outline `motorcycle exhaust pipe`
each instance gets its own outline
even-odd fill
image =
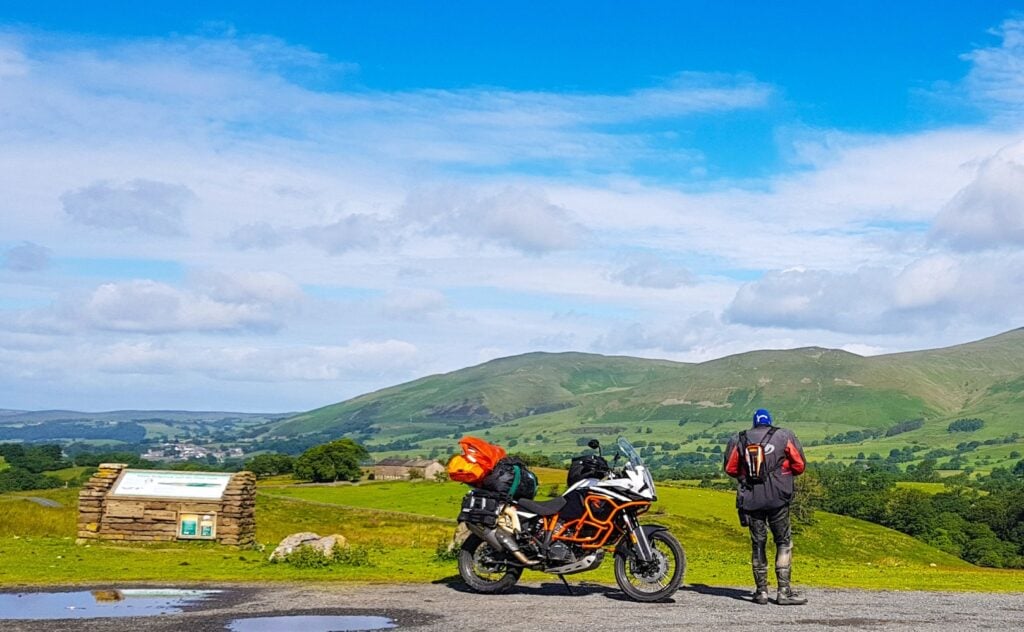
[[[495,529],[495,537],[502,545],[505,549],[512,553],[515,558],[521,563],[528,566],[536,565],[538,561],[529,559],[519,548],[512,534],[502,529]]]
[[[528,566],[537,565],[536,561],[531,560],[524,555],[519,549],[513,538],[505,531],[493,528],[485,528],[479,525],[466,523],[470,531],[482,539],[496,551],[505,550],[509,552],[522,564]]]

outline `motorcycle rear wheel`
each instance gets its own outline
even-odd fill
[[[618,586],[632,599],[643,602],[652,602],[667,599],[675,592],[683,581],[686,565],[686,559],[683,547],[668,531],[657,531],[649,536],[651,548],[654,554],[654,560],[649,564],[637,559],[631,550],[615,555],[615,576]]]
[[[458,565],[460,576],[472,590],[482,593],[493,594],[506,592],[516,584],[523,571],[522,567],[510,566],[505,563],[505,554],[501,552],[495,552],[489,544],[475,535],[470,535],[463,544],[460,550],[458,558]]]

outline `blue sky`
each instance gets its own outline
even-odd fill
[[[819,345],[875,354],[960,343],[1022,325],[1024,309],[1004,297],[1024,294],[1024,147],[1024,5],[1018,2],[861,2],[485,3],[479,2],[99,3],[11,1],[0,12],[0,250],[0,408],[192,408],[279,411],[311,408],[416,377],[521,352],[571,350],[697,361],[753,349]]]

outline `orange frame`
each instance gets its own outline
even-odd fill
[[[646,511],[652,504],[648,501],[634,501],[618,502],[610,497],[595,495],[590,495],[583,498],[584,508],[584,514],[578,519],[563,523],[559,529],[555,531],[558,519],[557,515],[545,517],[544,529],[552,532],[552,541],[562,541],[580,545],[583,549],[590,550],[615,545],[618,540],[608,543],[610,536],[618,530],[613,521],[619,512],[630,507],[640,507],[638,514]],[[606,519],[600,519],[594,515],[592,506],[601,503],[611,504],[612,508]],[[587,536],[579,535],[585,527],[591,527],[596,530],[595,534]],[[568,530],[573,530],[574,535],[565,534]]]

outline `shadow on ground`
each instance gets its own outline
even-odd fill
[[[741,601],[751,602],[751,592],[748,590],[735,588],[711,586],[704,584],[691,584],[682,589],[687,590],[701,594],[720,597],[725,597]]]

